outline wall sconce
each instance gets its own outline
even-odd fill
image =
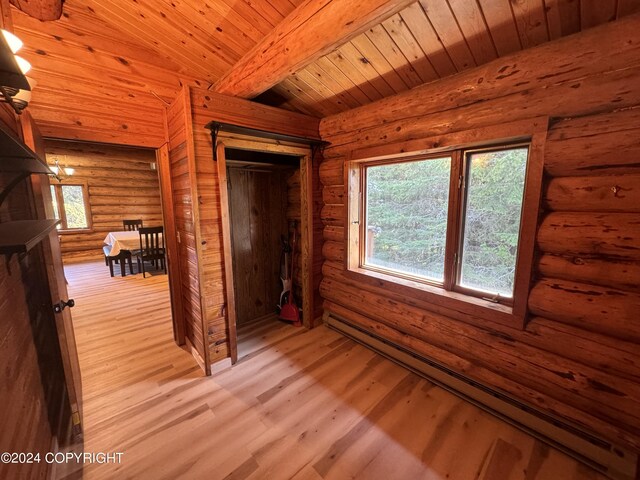
[[[52,172],[54,173],[54,177],[60,182],[71,176],[75,173],[75,169],[70,167],[61,167],[57,158],[54,161],[54,165],[49,167]]]
[[[22,48],[23,42],[16,36],[12,33],[2,28],[0,38],[0,93],[2,94],[0,100],[10,104],[16,113],[20,114],[31,100],[31,91],[37,83],[31,78],[25,76],[31,69],[31,64],[23,58],[15,54]]]

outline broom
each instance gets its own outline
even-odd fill
[[[283,305],[279,314],[279,318],[286,321],[292,322],[294,326],[301,326],[299,309],[295,303],[293,289],[293,278],[295,261],[296,241],[296,224],[294,223],[294,227],[291,251],[291,287],[288,298],[288,302]]]

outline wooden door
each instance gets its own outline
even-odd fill
[[[228,170],[228,189],[231,231],[237,325],[240,325],[274,313],[282,287],[280,279],[281,236],[287,234],[286,206],[287,202],[286,170],[270,168],[238,168],[231,166]]]
[[[72,414],[73,430],[74,436],[82,433],[82,391],[80,369],[70,308],[64,308],[60,313],[56,314],[56,325]],[[54,231],[42,242],[51,294],[52,306],[69,299],[64,273],[58,233]],[[31,181],[38,218],[54,218],[49,179],[46,175],[31,175]],[[26,111],[21,117],[21,124],[25,143],[44,159],[45,155],[44,142],[35,124]]]

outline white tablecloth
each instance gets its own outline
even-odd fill
[[[109,256],[118,256],[122,250],[138,250],[140,247],[139,231],[116,231],[114,232],[109,232],[104,240],[104,244],[110,246],[111,248]],[[161,239],[162,234],[158,235]]]

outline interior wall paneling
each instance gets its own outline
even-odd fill
[[[324,261],[321,290],[326,310],[426,356],[438,359],[450,368],[499,389],[634,452],[640,451],[640,393],[635,382],[626,380],[640,376],[637,322],[639,277],[633,266],[639,253],[637,211],[626,196],[635,197],[634,177],[638,175],[637,152],[640,65],[637,54],[640,17],[636,15],[566,38],[550,42],[375,103],[321,120],[322,139],[331,142],[319,171],[323,187]],[[551,117],[544,147],[544,178],[539,187],[542,192],[541,212],[535,235],[536,254],[528,304],[529,321],[523,330],[489,320],[480,322],[473,316],[435,302],[430,304],[407,292],[362,281],[346,274],[344,266],[345,214],[345,164],[351,159],[446,148],[444,141],[471,129],[498,131],[508,124],[540,115]],[[533,241],[533,229],[527,230],[527,241]],[[474,144],[483,141],[480,137],[466,140]],[[487,375],[481,374],[476,365],[487,369]]]
[[[318,119],[301,114],[259,104],[242,99],[214,93],[200,88],[188,87],[192,109],[189,117],[193,135],[195,158],[195,170],[197,182],[202,237],[199,246],[202,255],[203,293],[206,310],[206,321],[209,343],[210,358],[212,363],[230,356],[229,345],[229,327],[228,310],[225,297],[225,272],[219,176],[213,157],[213,149],[210,131],[204,127],[211,121],[215,121],[282,134],[318,139]],[[278,152],[294,148],[278,141],[269,142],[261,141],[256,142],[247,137],[234,135],[220,137],[226,145],[247,149]],[[296,148],[300,156],[307,154],[309,149]]]
[[[172,198],[175,221],[176,246],[181,289],[182,316],[186,343],[206,375],[210,375],[209,351],[206,330],[203,324],[205,316],[202,294],[202,263],[199,245],[201,241],[199,219],[199,200],[196,179],[193,139],[190,120],[190,101],[188,97],[188,90],[184,89],[167,109],[166,116]]]

